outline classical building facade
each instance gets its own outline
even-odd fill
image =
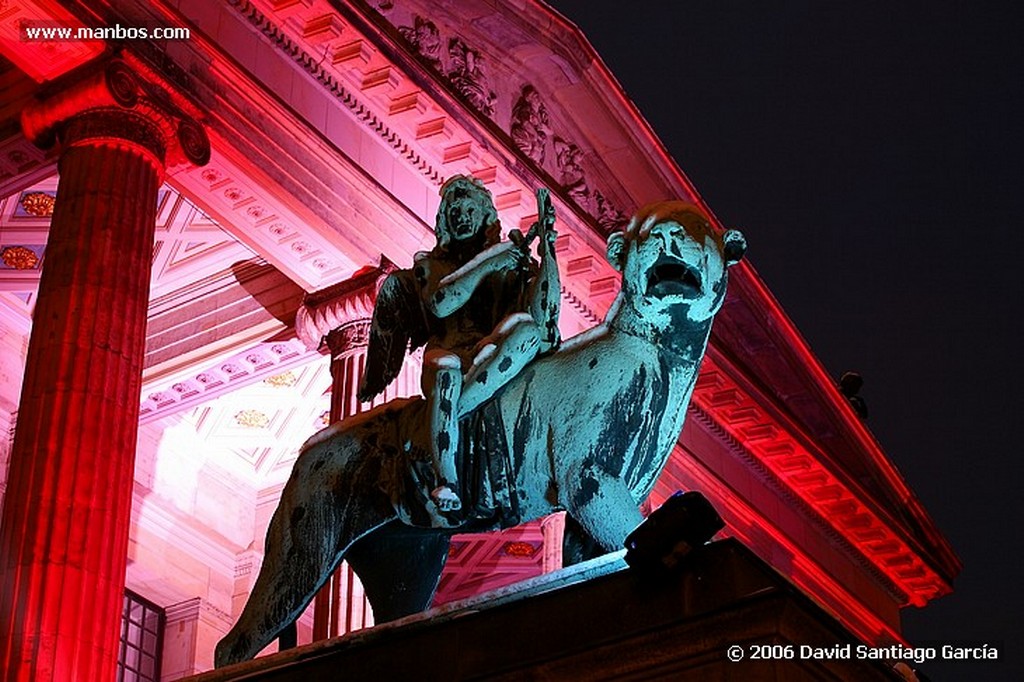
[[[494,197],[504,229],[526,228],[535,218],[534,188],[550,187],[558,215],[564,337],[600,320],[618,287],[618,275],[604,260],[604,240],[637,206],[668,197],[704,202],[578,30],[539,0],[498,3],[475,0],[6,0],[0,2],[0,489],[3,501],[0,559],[0,667],[8,679],[111,679],[120,660],[127,679],[175,679],[211,667],[213,646],[240,610],[262,556],[263,533],[301,442],[328,422],[366,408],[354,398],[376,286],[391,264],[407,267],[414,252],[430,247],[441,182],[459,172],[481,178]],[[905,482],[749,264],[737,265],[678,447],[648,503],[653,507],[678,488],[702,490],[717,507],[735,537],[864,642],[900,642],[900,608],[923,606],[949,591],[960,562]],[[454,600],[560,567],[561,518],[556,516],[497,535],[455,538],[437,600]],[[373,624],[358,583],[344,568],[300,623],[300,643]],[[418,369],[411,365],[384,399],[418,392]],[[80,40],[28,31],[85,29],[107,29],[103,39]]]

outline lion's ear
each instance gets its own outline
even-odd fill
[[[727,266],[732,266],[738,263],[743,257],[746,251],[747,245],[744,235],[739,230],[729,229],[723,236],[723,255]]]
[[[625,261],[627,242],[624,232],[618,231],[608,235],[606,255],[608,261],[616,270],[621,272],[625,265]]]

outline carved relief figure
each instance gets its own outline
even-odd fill
[[[433,22],[417,14],[414,18],[414,25],[398,27],[399,33],[424,60],[432,68],[441,71],[440,53],[441,41],[437,27]]]
[[[549,117],[539,93],[533,86],[528,84],[524,86],[520,96],[513,108],[510,129],[510,135],[518,148],[538,165],[542,167],[545,156],[545,149],[550,131]]]
[[[608,260],[623,274],[622,287],[604,322],[528,365],[483,407],[460,400],[459,416],[493,409],[498,415],[483,436],[504,445],[516,491],[517,514],[509,522],[537,518],[561,509],[567,512],[564,556],[567,564],[619,547],[628,533],[642,520],[637,506],[647,497],[679,436],[716,313],[726,296],[727,267],[740,260],[746,247],[739,232],[715,233],[699,208],[679,201],[650,206],[635,215],[625,232],[614,233],[608,240]],[[249,599],[236,625],[218,645],[215,658],[218,666],[250,658],[276,637],[292,634],[295,620],[343,558],[348,560],[362,579],[379,623],[427,608],[438,583],[453,528],[404,528],[401,490],[415,464],[431,446],[422,425],[427,414],[426,401],[416,398],[391,402],[326,429],[304,445],[268,529],[265,559]],[[481,530],[507,522],[499,518],[489,527],[479,518],[464,530]]]
[[[494,103],[497,98],[496,93],[488,89],[486,76],[483,70],[483,57],[475,50],[471,48],[460,38],[451,38],[448,44],[448,50],[450,61],[450,69],[447,75],[449,80],[455,89],[469,101],[472,106],[482,113],[488,116],[493,116],[494,110]]]
[[[589,198],[590,190],[587,184],[584,171],[581,164],[582,158],[582,152],[576,145],[556,136],[554,140],[554,146],[559,173],[559,179],[567,194],[573,198],[579,206],[589,210]]]
[[[539,218],[527,237],[511,242],[499,242],[500,226],[490,193],[476,179],[457,175],[444,184],[435,227],[437,246],[431,251],[416,254],[412,270],[395,273],[382,286],[375,309],[360,399],[369,402],[393,380],[400,370],[408,340],[413,349],[424,343],[422,386],[429,417],[431,455],[437,482],[429,494],[441,513],[461,510],[456,453],[459,443],[459,417],[489,399],[537,355],[555,348],[560,341],[557,325],[560,286],[554,252],[553,209],[544,189],[539,194]],[[539,237],[540,267],[531,261],[528,249],[531,238]]]
[[[596,219],[599,225],[607,234],[623,227],[627,221],[627,217],[599,191],[595,190],[592,194],[593,201],[595,205],[596,213]]]

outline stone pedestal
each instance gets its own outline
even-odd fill
[[[847,630],[736,541],[725,539],[691,555],[680,571],[653,576],[626,569],[620,555],[610,555],[485,595],[337,639],[319,643],[198,676],[192,682],[221,682],[244,679],[253,682],[305,682],[312,679],[561,680],[640,680],[769,682],[779,680],[797,682],[825,680],[894,681],[902,679],[885,663],[866,660],[784,660],[729,660],[729,646],[742,645],[747,652],[753,644],[831,647],[857,643]]]
[[[26,134],[40,143],[55,140],[61,145],[59,185],[35,311],[14,440],[0,535],[0,666],[9,680],[109,680],[114,678],[124,581],[157,194],[169,146],[174,140],[168,119],[141,96],[137,76],[117,60],[101,71],[69,86],[61,94],[24,111]]]

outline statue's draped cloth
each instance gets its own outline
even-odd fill
[[[388,409],[387,431],[392,431],[393,439],[384,435],[377,445],[382,448],[380,483],[382,490],[390,496],[394,509],[403,522],[416,527],[452,529],[471,527],[474,531],[511,527],[520,523],[516,484],[498,401],[493,398],[460,421],[456,467],[460,471],[458,495],[462,501],[462,509],[455,512],[440,512],[429,493],[438,485],[427,444],[424,440],[426,418],[426,402],[417,398],[406,401],[396,401],[395,409]]]

